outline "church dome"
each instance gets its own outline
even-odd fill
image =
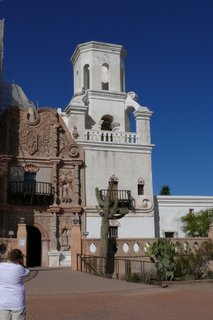
[[[27,109],[34,104],[27,98],[27,97],[20,86],[14,83],[7,83],[3,82],[1,86],[0,99],[0,111],[2,111],[9,107],[17,107],[17,106],[21,108]]]

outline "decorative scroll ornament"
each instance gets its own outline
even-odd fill
[[[73,145],[69,146],[69,153],[70,157],[75,157],[73,158],[79,157],[79,151],[77,146],[76,145]]]
[[[120,126],[120,123],[118,122],[113,122],[111,125],[112,131],[118,131]]]
[[[138,99],[138,97],[136,93],[132,91],[127,94],[131,99],[133,99],[135,101],[139,100]]]

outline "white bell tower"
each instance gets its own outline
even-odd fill
[[[74,94],[75,94],[81,91],[83,87],[87,90],[100,91],[112,92],[119,93],[124,92],[124,67],[125,51],[122,46],[92,41],[90,42],[78,45],[72,56],[71,60],[73,64],[74,68]]]
[[[86,96],[83,101],[88,105],[87,115],[85,119],[85,129],[99,129],[104,128],[108,130],[116,130],[118,126],[120,131],[125,131],[125,117],[124,102],[126,98],[125,87],[125,72],[124,67],[125,51],[122,46],[92,41],[78,46],[77,47],[71,59],[74,71],[74,97],[66,111],[70,110],[75,115],[75,108],[73,104],[74,103],[81,98],[83,93],[86,92]]]
[[[116,177],[118,184],[118,189],[127,191],[129,190],[135,202],[135,211],[130,213],[119,222],[122,228],[118,228],[118,237],[154,237],[154,206],[152,184],[152,166],[151,159],[152,149],[150,129],[150,120],[152,113],[147,107],[139,105],[137,101],[137,95],[133,92],[125,93],[125,59],[126,53],[123,46],[106,43],[92,41],[78,45],[71,58],[73,64],[74,80],[74,95],[63,114],[67,126],[77,143],[83,147],[85,152],[85,182],[86,204],[85,214],[89,237],[99,237],[100,225],[100,219],[96,210],[97,201],[95,195],[95,188],[107,189],[110,177]],[[132,117],[135,122],[136,132],[131,132],[131,125]]]

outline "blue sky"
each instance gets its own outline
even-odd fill
[[[153,150],[153,179],[154,193],[158,194],[163,184],[169,185],[173,195],[213,195],[213,132],[212,128],[213,110],[213,0],[133,0],[127,3],[121,0],[113,1],[84,0],[78,1],[60,0],[62,1],[0,0],[0,18],[5,18],[4,55],[4,80],[13,81],[21,85],[30,100],[37,102],[41,106],[66,107],[73,94],[72,69],[70,58],[76,46],[81,43],[93,40],[123,45],[127,51],[126,64],[126,92],[135,91],[139,97],[140,104],[148,106],[154,113],[151,122]]]

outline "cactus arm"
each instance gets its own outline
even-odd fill
[[[96,209],[99,215],[102,217],[104,216],[104,212],[100,207],[96,206]]]
[[[100,207],[103,207],[104,205],[104,203],[101,192],[99,189],[99,188],[96,187],[95,190],[97,200]]]
[[[108,214],[110,206],[110,199],[108,194],[107,194],[103,202],[104,202],[103,210],[106,212],[108,213],[106,214]]]

